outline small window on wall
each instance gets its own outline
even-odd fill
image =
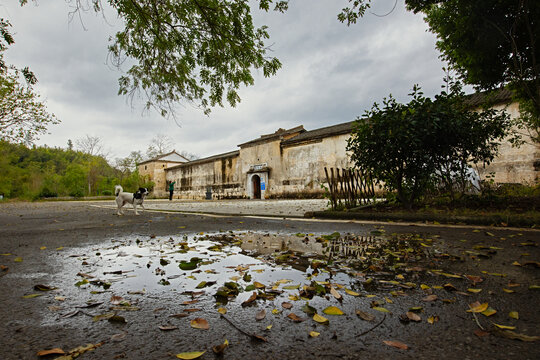
[[[147,170],[147,166],[145,165],[144,169],[145,167],[145,170]]]
[[[165,167],[165,164],[163,164],[162,167]]]

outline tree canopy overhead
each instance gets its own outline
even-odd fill
[[[45,133],[49,125],[59,123],[58,119],[52,114],[48,113],[44,103],[39,100],[39,95],[35,93],[32,87],[37,81],[33,73],[27,68],[19,69],[12,65],[6,63],[4,59],[4,52],[15,42],[10,30],[11,24],[6,19],[0,19],[0,140],[4,140],[12,142],[31,144],[36,139],[38,135]]]
[[[271,76],[282,66],[278,59],[268,55],[268,48],[265,42],[269,37],[267,26],[256,28],[253,23],[249,0],[187,0],[183,1],[167,0],[107,0],[108,5],[115,10],[124,23],[124,28],[112,38],[109,48],[114,64],[118,66],[128,63],[133,64],[119,80],[119,94],[130,96],[141,95],[145,98],[147,108],[156,108],[164,116],[170,113],[178,102],[187,101],[200,107],[206,114],[216,105],[222,106],[225,101],[234,107],[240,100],[238,89],[243,85],[253,85],[252,69],[262,69],[263,76]],[[105,0],[66,0],[75,12],[88,10],[102,11]],[[274,10],[282,12],[287,9],[287,1],[257,0],[258,7],[264,11]],[[28,0],[19,0],[23,6]]]
[[[461,76],[466,83],[474,85],[479,89],[487,90],[509,84],[522,104],[521,109],[525,114],[525,119],[530,126],[537,131],[540,127],[540,47],[538,43],[540,32],[540,2],[536,0],[430,0],[426,1],[414,0],[406,0],[408,8],[415,12],[423,12],[430,30],[438,36],[437,46],[443,57]]]

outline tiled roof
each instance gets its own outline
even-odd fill
[[[326,127],[304,132],[290,139],[281,142],[281,146],[285,147],[304,142],[316,140],[321,139],[332,136],[347,134],[351,132],[354,121],[350,121],[352,122],[348,122]]]
[[[208,162],[209,162],[223,158],[233,157],[235,156],[239,156],[239,150],[235,150],[237,151],[233,151],[212,156],[200,159],[198,159],[170,167],[169,167],[165,169],[166,171],[172,169],[178,168],[186,166]]]
[[[306,131],[303,127],[303,125],[301,125],[287,130],[280,128],[275,132],[271,134],[262,135],[261,137],[244,143],[237,145],[240,147],[250,146],[259,143],[266,142],[274,140],[278,140],[283,137],[299,132],[302,133]]]
[[[156,161],[174,162],[178,162],[180,161],[168,160],[161,160],[161,158],[168,156],[172,154],[175,154],[181,157],[187,161],[189,161],[190,160],[186,158],[174,150],[170,152],[165,154],[161,154],[155,157],[144,161],[137,164],[139,165]]]

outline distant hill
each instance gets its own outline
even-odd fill
[[[24,145],[0,141],[0,194],[5,198],[33,199],[70,196],[77,197],[103,195],[113,195],[114,185],[121,184],[126,191],[135,190],[140,184],[149,187],[137,172],[123,172],[113,167],[101,156],[94,156],[78,151],[43,146],[30,148]]]

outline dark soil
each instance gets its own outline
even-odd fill
[[[526,342],[540,335],[540,314],[538,310],[540,277],[540,230],[460,226],[435,226],[292,220],[271,218],[223,217],[145,212],[139,217],[128,211],[124,217],[114,216],[115,211],[84,202],[57,202],[53,203],[0,203],[0,319],[0,359],[36,359],[38,350],[57,348],[67,351],[86,344],[102,345],[81,355],[79,359],[173,359],[179,352],[206,351],[202,359],[213,359],[212,347],[228,341],[230,345],[224,350],[223,359],[386,359],[390,358],[411,359],[540,359],[540,342]],[[182,241],[183,235],[231,233],[254,231],[273,234],[313,234],[317,236],[335,233],[410,239],[415,242],[414,255],[398,259],[406,265],[398,267],[383,265],[377,259],[408,248],[380,250],[377,256],[368,254],[367,267],[357,262],[348,267],[337,261],[321,272],[343,297],[340,302],[329,293],[315,296],[308,303],[329,320],[329,324],[319,324],[301,310],[306,300],[291,300],[302,288],[287,291],[273,299],[256,299],[251,306],[241,306],[251,293],[241,293],[227,303],[227,317],[234,325],[220,317],[214,294],[220,283],[208,289],[193,306],[200,310],[182,318],[169,317],[187,308],[181,303],[194,299],[184,289],[165,287],[162,291],[134,294],[113,284],[108,289],[98,286],[77,287],[80,272],[115,270],[114,264],[94,265],[99,257],[127,238],[158,245],[172,238],[174,242]],[[93,321],[93,316],[110,312],[112,295],[121,297],[139,309],[134,311],[117,311],[127,322]],[[497,312],[490,316],[465,312],[475,301],[486,303]],[[337,286],[342,272],[353,278],[352,289],[361,296],[351,296]],[[399,316],[418,306],[421,322],[404,323]],[[208,331],[192,328],[189,321],[204,317],[210,324]],[[328,306],[338,306],[346,315],[324,315],[321,311]],[[398,341],[409,346],[407,351],[387,345],[382,341]],[[355,312],[360,310],[375,317],[373,321],[362,320]],[[514,326],[513,333],[497,330],[494,324]],[[48,285],[59,289],[44,292],[35,289],[35,285]],[[265,319],[259,322],[254,317],[263,309],[267,310]],[[293,313],[306,320],[296,323],[286,316]],[[245,332],[265,337],[266,343],[246,336]],[[167,331],[160,330],[159,325],[173,325],[179,329]],[[84,309],[89,300],[104,303]],[[283,300],[292,303],[292,309],[281,308]],[[519,319],[508,317],[511,311],[519,312]],[[434,301],[425,301],[427,295],[438,295]],[[377,312],[376,306],[386,309],[392,313]],[[317,337],[309,337],[310,330],[321,334]],[[255,282],[259,278],[257,273],[249,272]],[[275,271],[280,271],[281,266],[270,263]],[[23,298],[33,294],[42,295],[34,298]],[[430,324],[429,317],[439,320]],[[308,278],[301,285],[310,285]],[[475,293],[467,289],[482,289]]]

